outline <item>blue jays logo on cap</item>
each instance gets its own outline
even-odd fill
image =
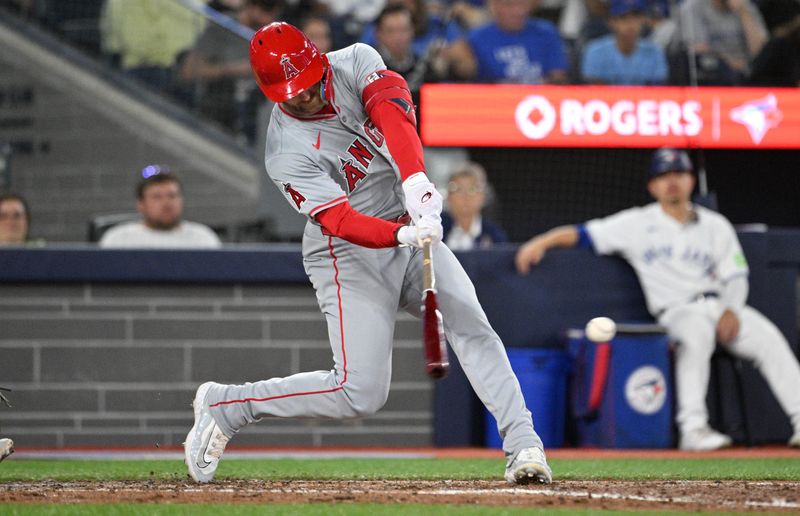
[[[693,168],[692,163],[688,155],[685,151],[672,148],[665,147],[657,150],[652,157],[651,166],[648,175],[650,179],[669,172],[678,171],[691,171]]]

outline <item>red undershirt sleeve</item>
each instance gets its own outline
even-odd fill
[[[354,210],[347,201],[328,208],[316,215],[316,219],[329,234],[343,239],[360,246],[371,248],[381,248],[394,247],[398,245],[396,235],[402,224],[391,222],[362,214]]]
[[[385,137],[388,149],[398,166],[402,181],[416,173],[425,171],[422,145],[416,130],[416,115],[412,97],[405,79],[399,73],[389,70],[380,70],[368,75],[361,96],[364,109],[376,127]]]
[[[370,114],[373,122],[385,137],[388,149],[398,166],[402,181],[416,173],[425,171],[422,145],[414,124],[402,110],[390,100],[383,100],[371,110]]]

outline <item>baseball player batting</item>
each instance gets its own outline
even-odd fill
[[[251,65],[262,92],[276,103],[267,132],[265,167],[269,176],[293,208],[308,218],[302,244],[305,269],[316,291],[319,305],[327,320],[334,365],[331,371],[315,371],[241,385],[201,384],[194,399],[195,422],[184,443],[189,474],[199,482],[211,482],[227,442],[243,427],[265,417],[351,418],[375,414],[385,403],[389,394],[393,333],[398,307],[420,317],[423,281],[421,243],[427,239],[433,242],[439,307],[443,317],[445,334],[479,397],[497,420],[507,460],[505,477],[510,483],[551,482],[552,474],[502,343],[486,319],[470,280],[450,250],[440,242],[442,198],[426,176],[413,103],[404,78],[386,68],[377,51],[361,43],[323,55],[297,28],[285,23],[273,23],[256,32],[250,46]],[[409,216],[414,225],[404,223]]]

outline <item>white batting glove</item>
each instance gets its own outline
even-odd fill
[[[400,245],[410,246],[414,247],[421,248],[423,240],[428,239],[434,244],[442,240],[443,230],[440,218],[429,216],[419,220],[416,225],[404,226],[399,229],[396,237]]]
[[[416,226],[411,226],[407,225],[401,227],[398,231],[396,235],[397,240],[400,246],[404,246],[419,247],[417,239],[417,231]]]
[[[424,172],[419,172],[412,175],[405,180],[402,185],[405,197],[405,207],[414,222],[419,221],[422,217],[429,216],[433,216],[440,217],[443,205],[442,197],[433,184],[428,179]]]
[[[430,239],[432,244],[435,244],[441,241],[443,237],[443,228],[441,222],[441,218],[438,214],[435,216],[430,215],[424,216],[416,222],[416,234],[419,247],[422,247],[422,242],[427,239]]]

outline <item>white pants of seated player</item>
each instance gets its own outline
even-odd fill
[[[334,361],[334,370],[308,372],[241,385],[230,385],[209,390],[211,412],[224,432],[230,436],[244,426],[267,416],[349,418],[373,414],[385,404],[390,388],[393,333],[398,307],[420,317],[422,271],[421,250],[408,248],[367,249],[333,238],[333,253],[328,246],[328,239],[311,238],[307,235],[304,239],[305,267],[316,291],[319,304],[327,320]],[[533,428],[531,413],[526,408],[519,384],[511,368],[501,341],[490,325],[479,303],[472,283],[450,250],[442,244],[434,248],[434,261],[438,299],[445,324],[445,333],[477,395],[496,418],[506,454],[515,453],[523,448],[543,445]],[[421,349],[419,367],[424,367]],[[302,337],[302,327],[298,327],[298,338]]]
[[[676,419],[680,429],[683,433],[708,425],[706,398],[710,372],[710,359],[716,346],[716,324],[723,309],[717,300],[705,300],[670,309],[659,318],[659,322],[666,327],[672,340],[678,343],[675,352],[675,368],[678,410]],[[782,408],[790,418],[795,430],[800,429],[800,367],[785,338],[772,322],[755,309],[748,306],[741,311],[739,336],[723,347],[734,355],[751,361],[764,377]]]

